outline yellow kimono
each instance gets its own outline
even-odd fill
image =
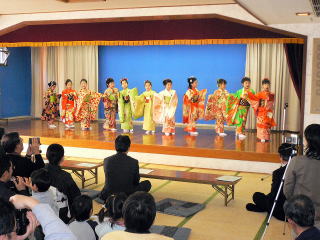
[[[136,96],[135,98],[134,105],[134,117],[135,119],[139,118],[143,116],[144,118],[143,125],[143,129],[147,131],[155,131],[155,127],[156,127],[155,123],[153,119],[152,106],[153,106],[153,97],[156,92],[152,90],[148,91],[144,91],[140,96]]]

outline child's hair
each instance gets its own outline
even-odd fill
[[[87,83],[87,80],[85,79],[81,79],[80,83],[84,82]]]
[[[120,81],[121,85],[124,80],[128,85],[128,78],[122,78]]]
[[[262,85],[267,84],[271,85],[271,83],[269,79],[268,78],[264,78],[262,81]]]
[[[193,76],[192,76],[190,77],[189,77],[187,81],[188,81],[189,89],[192,89],[192,85],[196,80],[197,82],[197,78]]]
[[[36,187],[38,188],[38,192],[47,192],[51,185],[51,178],[47,170],[48,169],[41,168],[43,169],[39,169],[32,172],[30,177],[31,177],[32,184],[37,186]]]
[[[220,78],[220,79],[217,80],[218,87],[220,84],[225,84],[226,86],[227,82],[225,79]]]
[[[114,79],[112,78],[107,78],[106,80],[106,84],[108,87],[110,83],[114,82]]]
[[[111,224],[111,227],[113,227],[115,223],[118,219],[122,218],[122,208],[124,203],[127,198],[127,196],[125,193],[121,192],[122,193],[113,194],[107,198],[107,199],[103,207],[99,212],[98,214],[98,218],[100,223],[103,222],[103,221],[105,217],[109,217],[109,220]]]
[[[72,80],[68,79],[65,81],[65,85],[67,85],[69,82],[72,83]]]
[[[173,84],[172,83],[172,80],[168,78],[168,79],[163,80],[163,85],[165,86],[169,83]]]
[[[89,219],[91,215],[93,206],[92,200],[89,196],[85,195],[80,195],[75,198],[72,204],[72,208],[74,216],[77,222],[78,221],[85,221]]]
[[[247,82],[251,82],[251,79],[248,77],[243,77],[241,81],[242,84],[244,84],[244,82],[249,81]]]
[[[145,86],[147,82],[148,83],[152,86],[152,82],[148,80],[147,79],[144,83],[144,87]]]
[[[50,81],[48,84],[49,87],[56,86],[58,84],[54,81]]]

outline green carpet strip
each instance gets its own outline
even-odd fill
[[[205,206],[215,198],[218,194],[218,192],[217,191],[213,191],[215,192],[211,194],[210,197],[205,200],[202,204],[206,205]],[[196,215],[197,214],[190,216],[183,219],[177,226],[178,227],[183,227],[192,217]],[[239,172],[237,172],[233,175],[236,176],[237,176],[241,173]]]
[[[260,240],[262,236],[264,230],[268,219],[268,216],[266,216],[257,233],[254,238],[254,240]]]

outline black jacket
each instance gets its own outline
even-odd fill
[[[14,154],[7,154],[7,155],[9,159],[12,163],[14,167],[12,175],[14,176],[29,177],[30,177],[31,173],[35,170],[43,168],[45,165],[41,155],[39,154],[35,155],[35,162],[32,161],[31,158],[27,157],[24,157],[20,155]]]
[[[55,187],[57,190],[67,196],[68,200],[68,204],[69,208],[70,208],[73,202],[76,197],[81,195],[81,193],[78,187],[72,177],[71,174],[63,170],[62,170],[60,166],[53,165],[48,163],[45,167],[48,171],[52,181],[51,186]],[[59,216],[65,223],[69,223],[70,218],[67,217],[68,209],[61,210],[61,208],[59,212]],[[71,211],[71,215],[72,217],[72,213]]]
[[[300,234],[296,239],[297,240],[319,240],[320,238],[320,230],[315,227],[312,227],[308,229]]]
[[[273,171],[272,175],[272,179],[271,192],[267,195],[268,197],[269,207],[270,211],[273,204],[282,180],[286,167],[287,166],[283,166]],[[286,200],[286,198],[283,192],[283,186],[280,192],[276,206],[274,211],[282,214],[284,218],[284,213],[283,206]]]
[[[104,167],[106,183],[101,193],[101,198],[106,199],[110,194],[115,193],[124,192],[129,195],[134,192],[136,188],[139,184],[140,179],[139,170],[138,160],[131,157],[124,153],[118,153],[104,159]]]

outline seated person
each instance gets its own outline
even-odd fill
[[[98,218],[99,222],[95,229],[95,231],[99,238],[100,239],[106,234],[110,232],[115,231],[121,230],[124,231],[125,229],[122,213],[123,204],[127,198],[126,194],[124,193],[116,193],[108,197],[103,207],[99,212],[98,214]]]
[[[0,199],[0,239],[7,240],[18,240],[25,239],[32,233],[39,222],[44,230],[45,240],[76,240],[76,237],[72,233],[68,227],[57,217],[49,206],[45,204],[40,204],[36,199],[29,197],[21,195],[15,195],[10,198],[10,202],[7,202]],[[28,209],[32,210],[27,212],[26,216],[29,222],[26,233],[24,235],[18,236],[16,232],[17,227],[16,222],[16,213],[15,215],[17,209]]]
[[[72,205],[72,209],[74,214],[75,220],[69,224],[69,226],[71,230],[77,238],[79,240],[95,240],[99,239],[94,230],[98,223],[91,220],[90,221],[91,214],[92,216],[93,206],[92,200],[89,196],[85,195],[82,195],[75,198],[73,203]]]
[[[291,228],[296,236],[295,240],[320,240],[320,231],[314,226],[315,220],[315,209],[312,200],[308,197],[304,195],[295,195],[285,203],[284,208],[285,215]]]
[[[51,179],[51,186],[57,189],[56,194],[56,200],[58,204],[59,210],[59,216],[67,225],[71,219],[70,216],[69,206],[71,206],[75,198],[76,197],[81,195],[80,191],[78,187],[72,177],[71,174],[61,169],[60,165],[64,159],[64,148],[59,144],[51,144],[47,149],[46,156],[49,162],[50,163],[46,165],[45,169],[47,169]],[[72,217],[72,211],[71,214]]]
[[[125,231],[115,231],[107,234],[101,239],[104,240],[160,240],[166,240],[173,239],[168,237],[150,232],[149,230],[153,223],[156,215],[156,206],[155,201],[152,195],[148,193],[144,192],[137,192],[128,197],[128,198],[125,202],[123,208],[123,215],[125,226]]]
[[[272,180],[271,191],[267,195],[263,193],[259,192],[255,192],[253,195],[253,203],[249,203],[245,206],[248,211],[259,212],[270,212],[272,207],[279,188],[287,165],[286,165],[294,149],[293,145],[286,143],[284,143],[279,146],[278,151],[280,157],[281,163],[284,165],[272,172]],[[286,200],[282,188],[279,195],[278,200],[273,213],[273,216],[279,220],[284,221],[285,219],[283,208],[283,206]]]
[[[7,156],[3,156],[0,160],[0,199],[1,199],[8,202],[11,196],[13,196],[18,193],[20,194],[27,195],[29,194],[26,188],[24,180],[22,177],[17,177],[13,179],[14,186],[11,188],[10,184],[8,184],[12,178],[13,166],[11,162]]]
[[[143,191],[147,192],[151,190],[151,185],[150,181],[146,180],[139,183],[140,179],[139,170],[139,165],[137,160],[127,155],[129,151],[131,142],[129,137],[125,135],[119,135],[115,141],[115,146],[117,153],[111,156],[104,159],[104,166],[105,176],[106,182],[101,194],[100,198],[105,201],[107,197],[114,193],[118,193],[123,192],[129,195],[137,191]]]
[[[30,177],[31,173],[35,170],[42,168],[45,166],[44,162],[40,153],[40,144],[34,138],[32,144],[28,146],[27,155],[24,157],[20,155],[23,150],[23,139],[18,135],[20,134],[16,132],[12,132],[6,134],[2,137],[1,144],[4,150],[8,156],[14,167],[12,176]],[[34,162],[32,159],[32,154],[34,157]]]

